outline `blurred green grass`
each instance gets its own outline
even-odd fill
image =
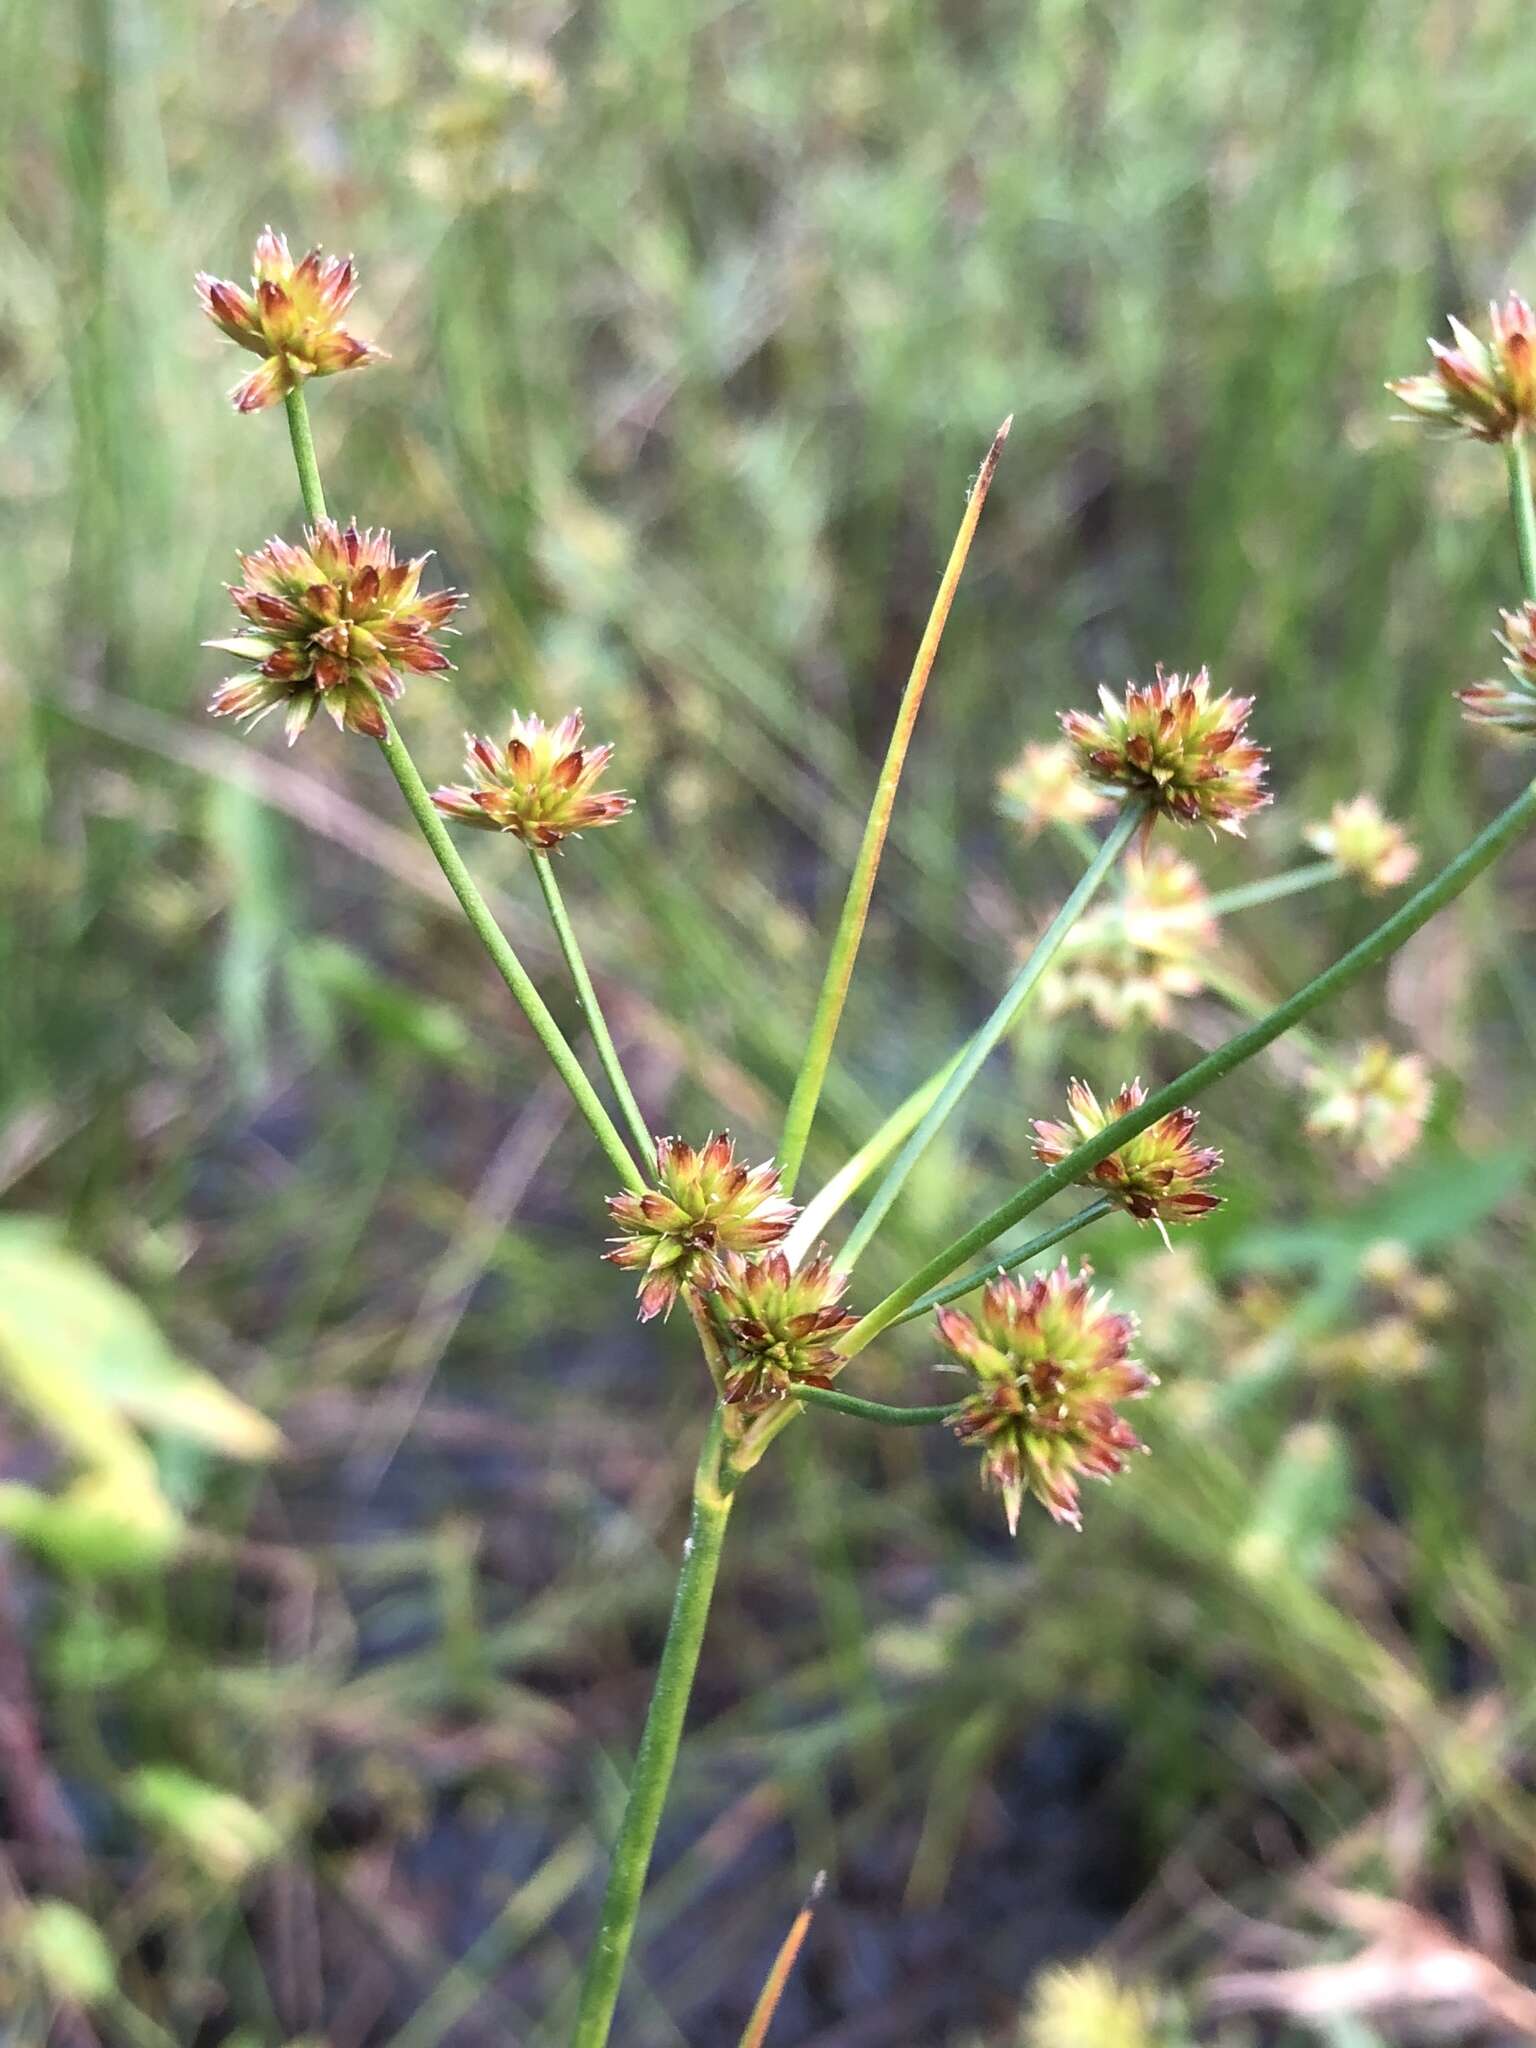
[[[994,775],[1066,703],[1161,658],[1255,693],[1281,799],[1244,850],[1198,854],[1213,887],[1286,865],[1308,818],[1370,786],[1438,861],[1517,777],[1461,730],[1447,691],[1485,669],[1515,575],[1496,462],[1391,424],[1382,378],[1414,368],[1445,314],[1532,279],[1534,48],[1518,5],[1292,0],[1277,6],[704,6],[76,5],[0,15],[8,108],[0,301],[0,1182],[8,1207],[51,1215],[146,1302],[180,1348],[282,1423],[292,1450],[275,1477],[237,1481],[161,1446],[165,1480],[208,1548],[161,1578],[104,1588],[13,1561],[12,1621],[83,1859],[60,1871],[6,1803],[18,1884],[76,1890],[108,1930],[133,2007],[176,2039],[491,2040],[556,2025],[663,1615],[698,1389],[680,1336],[634,1332],[622,1282],[591,1263],[603,1179],[410,842],[371,752],[319,730],[291,755],[203,721],[232,552],[299,518],[282,424],[222,404],[238,362],[195,315],[191,272],[239,273],[262,221],[359,255],[358,323],[394,360],[313,396],[327,489],[471,591],[458,676],[412,689],[407,730],[430,779],[453,771],[462,727],[582,703],[640,809],[567,859],[564,883],[656,1121],[772,1145],[871,775],[969,475],[1004,412],[1017,419],[926,710],[806,1183],[827,1172],[980,1016],[1071,864],[996,816]],[[1283,1071],[1226,1089],[1208,1110],[1234,1201],[1203,1242],[1222,1290],[1272,1271],[1296,1336],[1239,1373],[1208,1318],[1167,1358],[1155,1456],[1094,1510],[1085,1539],[998,1544],[964,1458],[830,1424],[765,1479],[737,1540],[626,2040],[726,2040],[813,1868],[840,1872],[785,2038],[841,2040],[836,2015],[863,2001],[866,2040],[1001,2038],[1033,1960],[1109,1926],[1016,1889],[1001,1784],[1068,1708],[1113,1732],[1106,1790],[1143,1902],[1128,1937],[1150,1970],[1191,1981],[1234,1938],[1205,1895],[1289,1924],[1307,1868],[1426,1901],[1529,1961],[1536,1832],[1521,1760],[1530,1711],[1529,1355],[1533,857],[1528,850],[1325,1028],[1343,1039],[1388,1026],[1436,1061],[1442,1104],[1424,1155],[1386,1194],[1349,1185],[1301,1143]],[[1020,1177],[1028,1125],[1074,1069],[1105,1085],[1184,1064],[1178,1033],[1104,1043],[1067,1021],[1030,1033],[915,1178],[860,1281],[872,1293]],[[1400,1385],[1318,1379],[1305,1345],[1359,1320],[1361,1247],[1400,1237],[1454,1289],[1430,1371]],[[150,1842],[126,1790],[135,1769],[171,1761],[277,1815],[289,1846],[248,1903]],[[1343,890],[1243,922],[1251,968],[1283,989],[1361,931],[1370,912]],[[443,1814],[495,1807],[471,1904],[430,1861]],[[470,849],[573,1026],[519,863]],[[865,1382],[923,1386],[924,1339],[908,1331]],[[1112,1276],[1146,1247],[1116,1223],[1093,1254]],[[409,2022],[416,2000],[478,1938],[447,1996]],[[922,1959],[948,1897],[968,1938]]]

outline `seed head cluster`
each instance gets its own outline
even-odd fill
[[[1106,1479],[1123,1470],[1128,1454],[1142,1447],[1132,1428],[1117,1414],[1116,1403],[1145,1394],[1153,1381],[1129,1353],[1136,1329],[1133,1317],[1111,1311],[1106,1296],[1091,1293],[1091,1269],[1085,1261],[1075,1276],[1064,1259],[1053,1271],[1025,1280],[1000,1275],[985,1288],[975,1316],[948,1306],[937,1311],[938,1334],[949,1355],[971,1374],[977,1384],[951,1422],[957,1436],[981,1450],[983,1482],[1001,1495],[1010,1531],[1016,1533],[1024,1495],[1032,1494],[1057,1521],[1080,1527],[1079,1474]]]
[[[1517,744],[1536,739],[1536,603],[1526,602],[1515,610],[1500,612],[1504,631],[1496,636],[1505,653],[1505,677],[1475,683],[1456,693],[1468,720],[1489,730],[1499,738]]]
[[[1415,1148],[1433,1104],[1434,1088],[1426,1062],[1416,1053],[1399,1054],[1384,1039],[1365,1041],[1348,1061],[1319,1063],[1305,1078],[1312,1104],[1305,1127],[1313,1138],[1336,1141],[1351,1156],[1358,1170],[1369,1177],[1380,1177]]]
[[[304,731],[322,704],[338,726],[383,739],[387,730],[378,699],[396,700],[403,692],[403,672],[435,673],[451,666],[436,639],[463,600],[453,589],[422,595],[419,587],[427,556],[397,563],[389,533],[320,519],[297,546],[276,537],[240,560],[244,581],[229,591],[248,628],[241,635],[206,644],[254,666],[248,673],[228,679],[210,701],[210,712],[255,721],[281,705],[290,744]]]
[[[751,1168],[736,1162],[730,1135],[720,1132],[698,1149],[678,1137],[659,1138],[655,1150],[656,1185],[642,1194],[625,1191],[609,1197],[609,1211],[620,1233],[606,1257],[614,1264],[641,1272],[638,1294],[642,1321],[669,1312],[684,1286],[710,1292],[716,1281],[716,1262],[724,1253],[757,1254],[779,1244],[788,1232],[798,1211],[781,1193],[778,1169],[770,1162]]]
[[[267,227],[256,241],[250,290],[199,272],[195,285],[205,313],[229,339],[264,359],[260,368],[241,381],[229,395],[237,412],[252,413],[274,404],[312,377],[328,376],[384,359],[384,352],[349,332],[342,319],[357,288],[356,272],[351,258],[326,258],[315,248],[295,264],[285,238]]]
[[[829,1387],[845,1361],[835,1342],[857,1320],[841,1303],[847,1283],[824,1250],[795,1271],[783,1251],[772,1251],[754,1262],[728,1251],[717,1262],[714,1299],[727,1333],[732,1361],[723,1386],[726,1400],[751,1411],[789,1397],[798,1385]]]
[[[1364,793],[1334,806],[1327,820],[1308,826],[1304,836],[1309,845],[1333,859],[1346,873],[1358,879],[1368,893],[1379,894],[1397,887],[1413,873],[1419,864],[1420,855],[1401,827],[1385,816],[1373,795]]]
[[[1087,1008],[1107,1030],[1118,1031],[1138,1021],[1167,1027],[1172,1020],[1175,1000],[1199,994],[1205,985],[1205,969],[1220,939],[1219,921],[1209,909],[1209,895],[1194,864],[1166,846],[1155,846],[1125,856],[1118,886],[1105,904],[1092,908],[1074,925],[1039,983],[1039,1002],[1045,1014],[1055,1016],[1075,1008]]]
[[[1081,1175],[1081,1184],[1098,1190],[1139,1221],[1155,1223],[1165,1236],[1167,1222],[1191,1223],[1220,1205],[1220,1199],[1202,1185],[1223,1162],[1220,1151],[1193,1142],[1200,1113],[1185,1105],[1162,1117]],[[1088,1084],[1074,1079],[1068,1090],[1069,1124],[1038,1120],[1033,1124],[1035,1156],[1046,1166],[1056,1166],[1082,1144],[1146,1101],[1146,1091],[1139,1079],[1129,1083],[1103,1107]]]
[[[1264,787],[1265,752],[1245,736],[1253,699],[1213,694],[1207,670],[1185,677],[1159,668],[1150,684],[1128,683],[1123,698],[1101,686],[1099,715],[1073,710],[1062,713],[1060,721],[1086,775],[1096,786],[1142,800],[1152,816],[1163,815],[1180,824],[1200,824],[1242,837],[1244,818],[1271,800]]]
[[[447,817],[463,825],[511,834],[535,852],[556,849],[570,835],[618,821],[632,809],[632,799],[621,792],[599,792],[595,789],[613,753],[612,745],[583,745],[584,720],[578,708],[549,728],[536,716],[515,715],[504,747],[488,738],[469,736],[465,766],[471,782],[443,787],[433,793],[433,803]]]
[[[1536,420],[1536,318],[1524,298],[1510,291],[1503,304],[1490,304],[1490,340],[1486,343],[1453,316],[1449,322],[1456,345],[1448,346],[1431,338],[1428,343],[1433,365],[1431,373],[1390,381],[1387,386],[1409,410],[1409,416],[1486,443],[1508,441]]]

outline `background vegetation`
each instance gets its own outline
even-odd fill
[[[319,728],[292,753],[205,722],[232,551],[299,522],[281,419],[236,419],[220,395],[240,367],[195,312],[192,271],[238,275],[262,221],[360,256],[358,324],[394,361],[314,396],[328,491],[472,592],[455,678],[412,688],[406,729],[429,777],[456,770],[461,728],[581,703],[640,807],[562,869],[646,1106],[660,1127],[772,1145],[882,738],[973,468],[1003,413],[1018,416],[920,729],[807,1190],[977,1021],[1074,869],[1069,849],[1024,839],[995,806],[996,773],[1100,679],[1209,661],[1221,686],[1256,691],[1280,800],[1244,849],[1192,847],[1213,888],[1284,868],[1330,802],[1370,786],[1438,863],[1516,786],[1521,766],[1466,734],[1447,692],[1491,668],[1494,607],[1517,589],[1498,461],[1391,424],[1381,379],[1420,367],[1423,334],[1536,271],[1536,46],[1519,0],[1280,0],[1280,4],[582,0],[568,7],[413,0],[13,0],[0,19],[6,197],[0,270],[0,1347],[6,1374],[0,1677],[5,2039],[206,2044],[555,2042],[660,1635],[701,1400],[685,1330],[636,1330],[624,1278],[593,1262],[604,1172],[401,817],[374,750]],[[1416,1160],[1373,1187],[1305,1143],[1286,1049],[1211,1099],[1231,1204],[1170,1263],[1123,1218],[1095,1235],[1095,1262],[1153,1317],[1155,1452],[1068,1536],[1034,1515],[1015,1547],[952,1445],[815,1417],[742,1506],[625,2024],[633,2048],[731,2042],[810,1875],[831,1886],[774,2038],[818,2048],[1013,2042],[1038,1964],[1111,1943],[1120,1974],[1162,1985],[1156,2019],[1126,2007],[1124,2040],[1407,2042],[1418,2013],[1370,2016],[1346,1973],[1310,2019],[1251,2016],[1297,1989],[1266,1974],[1366,1957],[1536,1961],[1531,1317],[1536,848],[1526,848],[1321,1028],[1343,1041],[1382,1030],[1434,1062],[1439,1107]],[[1015,1184],[1066,1077],[1166,1079],[1228,1023],[1208,996],[1163,1031],[1109,1037],[1082,1016],[1031,1025],[912,1183],[860,1282],[867,1299]],[[1231,959],[1275,991],[1310,974],[1373,916],[1345,885],[1234,919]],[[468,850],[573,1029],[523,864],[496,842]],[[1488,1978],[1451,2006],[1452,2040],[1525,2039],[1514,1984]],[[922,1398],[932,1347],[918,1326],[872,1352],[863,1386]],[[1423,1280],[1411,1357],[1369,1334]],[[1384,1292],[1381,1240],[1407,1246],[1416,1277]],[[1362,1892],[1428,1916],[1363,1923]]]

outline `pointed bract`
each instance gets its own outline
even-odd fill
[[[389,533],[321,519],[297,546],[274,536],[262,549],[240,557],[244,580],[229,592],[246,625],[240,636],[205,643],[254,665],[251,672],[228,679],[210,701],[210,712],[253,721],[282,706],[290,744],[305,729],[322,703],[337,725],[382,739],[387,731],[378,699],[397,699],[404,689],[403,672],[432,673],[450,667],[436,640],[463,599],[452,590],[418,594],[425,557],[397,563]]]
[[[1244,817],[1271,801],[1264,788],[1264,751],[1244,736],[1253,700],[1212,694],[1207,670],[1185,677],[1159,667],[1151,684],[1128,683],[1122,699],[1101,686],[1099,715],[1072,710],[1059,715],[1061,724],[1084,773],[1095,785],[1141,799],[1149,808],[1149,816],[1163,815],[1181,824],[1199,823],[1242,837]]]
[[[1154,1382],[1130,1355],[1135,1319],[1111,1310],[1107,1296],[1090,1292],[1091,1269],[1085,1261],[1075,1276],[1064,1259],[1054,1270],[1025,1280],[1001,1275],[987,1286],[975,1317],[949,1306],[936,1312],[937,1331],[949,1354],[972,1373],[979,1384],[951,1421],[957,1437],[981,1448],[983,1481],[1001,1494],[1010,1530],[1015,1533],[1024,1496],[1031,1493],[1057,1521],[1080,1527],[1079,1474],[1106,1479],[1121,1471],[1141,1442],[1117,1413],[1115,1403],[1144,1394]]]
[[[778,1170],[770,1161],[751,1169],[736,1162],[730,1136],[721,1132],[698,1151],[678,1137],[656,1140],[656,1185],[641,1195],[626,1191],[608,1198],[608,1207],[620,1233],[604,1256],[615,1264],[642,1272],[638,1290],[641,1321],[668,1312],[684,1286],[708,1293],[718,1284],[718,1261],[726,1252],[753,1255],[773,1248],[786,1236],[798,1211],[780,1192]]]
[[[236,411],[251,412],[273,405],[312,376],[326,376],[384,359],[384,351],[352,334],[341,320],[357,286],[352,258],[325,257],[315,248],[295,265],[285,239],[267,227],[256,242],[250,291],[200,272],[195,285],[205,313],[231,341],[267,360],[230,393]]]
[[[533,850],[557,849],[567,836],[615,822],[633,809],[632,800],[621,791],[598,792],[596,786],[612,757],[612,745],[583,745],[583,714],[576,709],[550,729],[535,715],[514,715],[507,744],[500,748],[492,739],[467,736],[466,770],[470,783],[439,788],[432,800],[442,814],[457,823],[514,835]]]

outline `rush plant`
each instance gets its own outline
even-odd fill
[[[782,1430],[827,1408],[885,1427],[950,1427],[1015,1529],[1030,1497],[1057,1523],[1080,1524],[1082,1479],[1117,1475],[1140,1443],[1118,1406],[1156,1386],[1135,1356],[1136,1324],[1093,1288],[1088,1261],[1043,1263],[1045,1253],[1118,1209],[1161,1230],[1198,1222],[1219,1200],[1207,1185],[1222,1157],[1197,1140],[1195,1100],[1388,958],[1536,822],[1536,782],[1354,948],[1163,1087],[1126,1081],[1104,1097],[1074,1081],[1064,1121],[1032,1121],[1040,1172],[862,1310],[848,1300],[855,1267],[928,1147],[1035,1000],[1058,1010],[1079,1001],[1108,1021],[1163,1005],[1180,990],[1223,987],[1211,954],[1218,914],[1352,874],[1372,893],[1398,887],[1418,856],[1369,797],[1356,798],[1309,835],[1323,861],[1210,899],[1173,843],[1195,826],[1242,837],[1246,819],[1270,801],[1263,750],[1248,733],[1253,700],[1219,691],[1203,666],[1101,691],[1098,710],[1061,713],[1062,740],[1032,742],[1003,789],[1028,831],[1051,825],[1083,848],[1082,878],[1027,951],[986,1021],[801,1208],[795,1192],[842,1019],[905,761],[947,619],[1010,429],[1000,427],[977,474],[909,676],[873,795],[774,1156],[749,1165],[723,1131],[693,1141],[650,1128],[609,1032],[555,873],[585,829],[636,826],[629,797],[602,786],[612,749],[590,743],[574,706],[553,723],[509,707],[505,735],[470,738],[464,783],[428,790],[396,723],[408,679],[441,677],[459,592],[426,589],[426,559],[398,561],[387,530],[338,524],[328,515],[305,405],[309,381],[383,359],[341,324],[357,283],[351,260],[292,256],[270,229],[257,242],[251,288],[199,277],[203,309],[225,335],[263,360],[232,395],[241,413],[285,405],[307,527],[240,556],[239,631],[212,644],[239,665],[209,707],[252,723],[280,709],[291,745],[323,707],[345,734],[377,744],[467,919],[574,1101],[615,1177],[606,1260],[631,1273],[643,1321],[687,1313],[699,1344],[699,1453],[675,1599],[572,2023],[574,2048],[600,2048],[609,2038],[659,1822],[676,1760],[726,1534],[741,1491]],[[1505,449],[1525,592],[1502,620],[1509,679],[1460,692],[1469,720],[1507,740],[1536,734],[1536,520],[1525,443],[1535,421],[1528,309],[1514,296],[1495,312],[1487,346],[1458,326],[1456,349],[1435,348],[1435,373],[1393,386],[1416,415]],[[449,827],[503,834],[525,849],[589,1027],[606,1094],[594,1084],[478,890]],[[1313,1130],[1385,1166],[1414,1138],[1427,1105],[1427,1076],[1385,1047],[1367,1046],[1353,1066],[1319,1068]],[[886,1331],[932,1314],[934,1359],[965,1378],[948,1403],[898,1408],[858,1393],[858,1360]],[[1021,1246],[1002,1241],[1055,1195],[1081,1186],[1092,1199]],[[874,1185],[841,1242],[824,1243],[843,1207]],[[760,2040],[772,2003],[753,2017]]]

